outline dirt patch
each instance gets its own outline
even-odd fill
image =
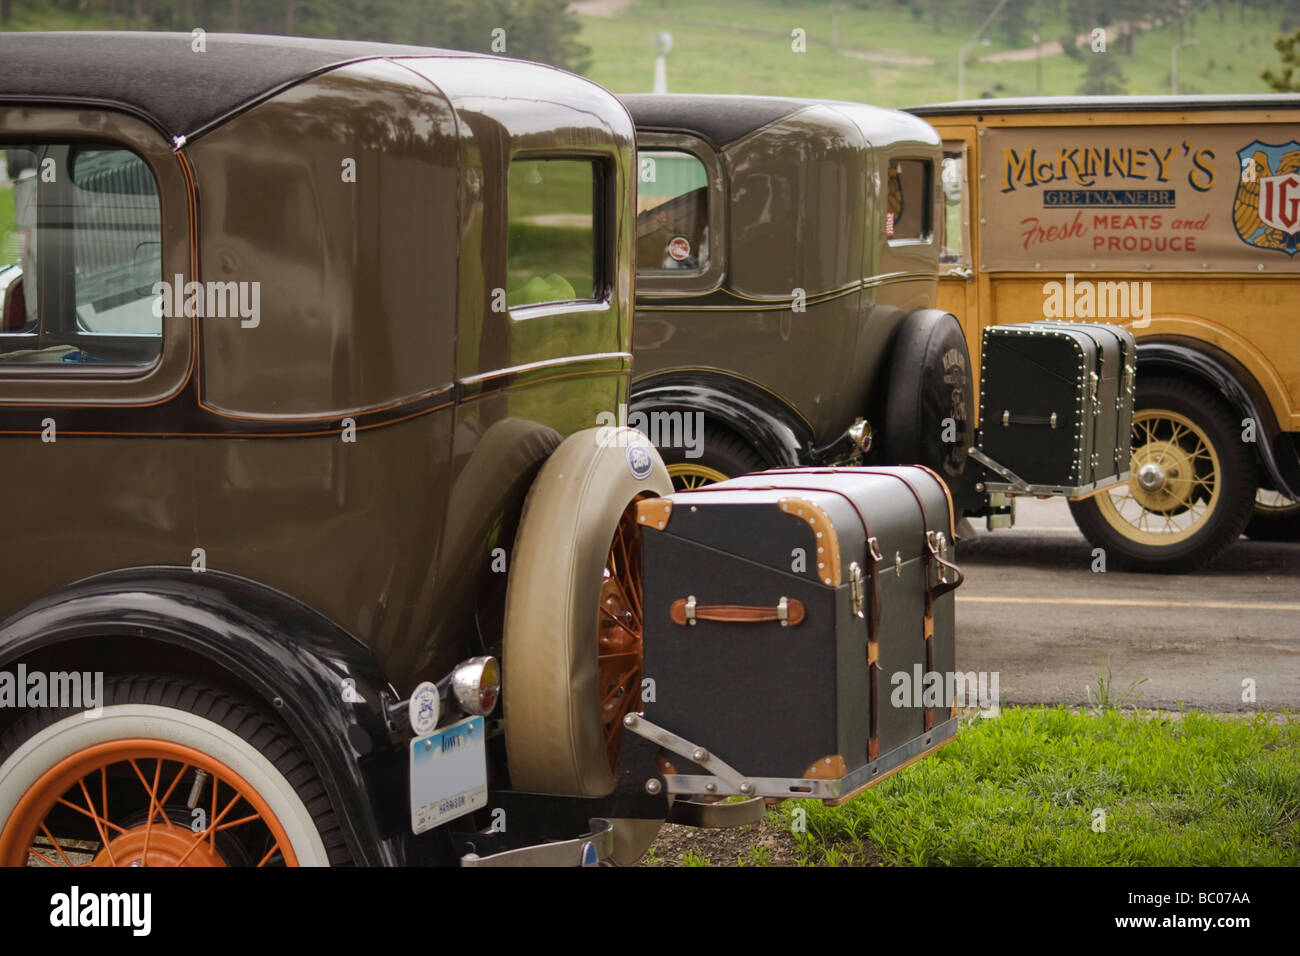
[[[632,0],[577,0],[577,2],[569,3],[567,10],[579,15],[606,18],[614,18],[632,4]]]
[[[796,843],[785,818],[769,813],[768,818],[760,823],[741,827],[721,829],[698,828],[669,824],[664,825],[656,842],[641,862],[641,866],[686,866],[685,858],[688,853],[708,861],[710,866],[794,866],[797,861]]]

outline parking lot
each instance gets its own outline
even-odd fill
[[[1093,550],[1076,528],[1063,501],[1021,501],[1015,529],[988,532],[980,528],[980,539],[959,553],[967,583],[957,592],[958,664],[961,670],[998,672],[1003,703],[1087,703],[1087,687],[1097,688],[1099,663],[1109,659],[1113,692],[1123,693],[1135,679],[1148,678],[1138,689],[1140,706],[1174,708],[1180,706],[1218,712],[1300,708],[1300,544],[1257,543],[1243,538],[1199,574],[1175,576],[1092,572]],[[1243,702],[1243,680],[1255,681],[1256,702]]]

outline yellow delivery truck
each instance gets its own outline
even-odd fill
[[[1080,529],[1122,567],[1181,573],[1212,558],[1241,534],[1284,541],[1300,538],[1300,143],[1300,95],[1231,96],[1042,98],[966,101],[913,109],[939,130],[943,140],[944,246],[939,305],[960,318],[974,355],[986,326],[1035,319],[1115,323],[1131,329],[1138,341],[1131,482],[1070,505]]]

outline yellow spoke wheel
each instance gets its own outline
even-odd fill
[[[1212,516],[1220,501],[1220,459],[1205,431],[1188,417],[1170,410],[1151,408],[1135,412],[1133,422],[1134,443],[1131,460],[1132,478],[1129,483],[1098,496],[1100,514],[1120,534],[1136,543],[1158,546],[1189,538]]]
[[[673,481],[674,490],[688,490],[710,484],[727,480],[730,476],[714,468],[687,461],[668,465],[668,472]]]
[[[1239,537],[1254,509],[1257,480],[1256,446],[1244,437],[1238,413],[1217,394],[1201,384],[1178,378],[1145,377],[1139,369],[1132,424],[1131,478],[1126,484],[1068,504],[1074,519],[1090,543],[1103,551],[1110,568],[1148,572],[1181,573],[1196,570]]]

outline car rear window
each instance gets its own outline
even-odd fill
[[[640,151],[638,159],[637,270],[643,273],[697,271],[707,268],[709,253],[708,206],[708,177],[703,163],[693,155],[679,151]]]
[[[931,203],[933,166],[929,161],[916,159],[895,159],[890,161],[888,175],[888,204],[886,216],[886,236],[890,242],[930,240],[933,232]]]
[[[512,162],[508,177],[508,218],[506,302],[511,309],[541,304],[588,300],[596,298],[595,202],[597,175],[594,161],[562,159],[528,159]]]

